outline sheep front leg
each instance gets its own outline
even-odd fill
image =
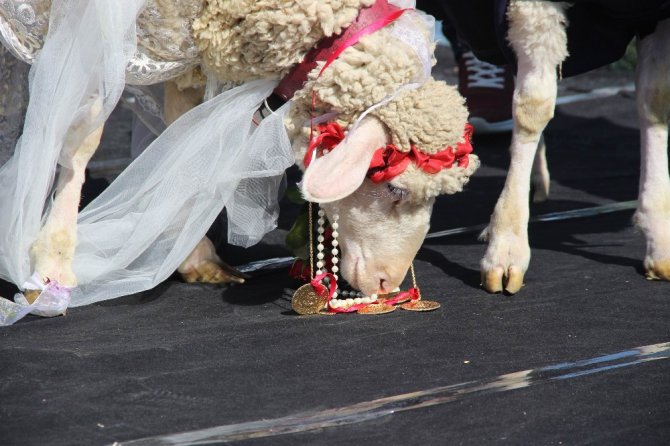
[[[549,195],[550,185],[550,175],[546,155],[546,146],[543,135],[540,138],[540,139],[534,160],[531,176],[531,188],[533,192],[532,202],[537,203],[546,201]]]
[[[178,271],[184,280],[189,283],[195,282],[212,283],[227,283],[232,282],[243,283],[247,276],[226,264],[217,254],[213,244],[206,235],[196,246],[178,268]],[[204,92],[202,88],[186,88],[180,90],[174,82],[166,82],[164,93],[164,112],[166,124],[170,125],[182,115],[202,102]]]
[[[668,121],[670,117],[670,61],[667,56],[670,52],[670,20],[666,20],[658,24],[655,32],[638,42],[638,63],[636,75],[636,95],[641,135],[641,171],[638,206],[634,219],[646,236],[647,246],[644,263],[647,278],[670,280],[670,179],[668,169]]]
[[[102,124],[81,140],[81,132],[89,128],[89,123],[93,121],[102,110],[101,100],[95,100],[88,117],[71,128],[65,138],[63,148],[63,156],[64,162],[60,169],[55,197],[47,218],[30,249],[31,259],[36,272],[44,282],[55,281],[65,286],[72,287],[77,286],[77,280],[72,269],[72,265],[77,239],[77,220],[82,186],[84,182],[86,166],[99,145],[103,129]],[[26,297],[31,304],[38,297],[39,292],[27,292]]]
[[[492,214],[490,224],[482,235],[490,242],[481,264],[482,284],[487,291],[494,293],[504,291],[513,294],[520,290],[530,259],[527,229],[529,214],[529,196],[532,172],[537,149],[545,126],[553,116],[557,91],[557,68],[567,55],[567,42],[565,32],[565,4],[536,1],[515,0],[511,2],[508,10],[509,32],[508,36],[517,57],[518,68],[513,103],[514,128],[510,150],[511,160],[504,188]]]

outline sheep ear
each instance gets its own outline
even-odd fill
[[[383,124],[376,118],[367,116],[353,132],[329,153],[313,160],[304,173],[301,186],[303,196],[306,200],[318,203],[327,203],[341,199],[353,193],[363,182],[367,173],[374,152],[388,143],[388,137]]]

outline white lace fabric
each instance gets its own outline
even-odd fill
[[[191,22],[202,12],[203,0],[146,0],[136,20],[138,43],[136,51],[127,63],[127,83],[137,85],[147,85],[165,81],[186,73],[198,64],[198,54],[196,45],[190,33]],[[48,31],[52,0],[0,0],[0,42],[22,61],[32,64],[42,48]]]
[[[43,44],[44,37],[48,29],[51,0],[0,0],[0,42],[18,58],[28,63],[32,63]]]

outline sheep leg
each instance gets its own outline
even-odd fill
[[[247,276],[226,264],[217,254],[213,243],[205,236],[181,264],[178,268],[178,272],[186,282],[223,283],[235,282],[242,284]],[[164,113],[166,124],[169,125],[182,115],[196,106],[203,100],[203,90],[199,88],[190,88],[179,90],[174,82],[165,82]]]
[[[63,162],[59,174],[54,201],[44,224],[30,248],[31,259],[35,269],[44,282],[55,281],[66,286],[73,287],[77,285],[77,279],[72,269],[72,265],[77,239],[77,220],[82,186],[85,179],[85,168],[99,145],[103,129],[102,124],[81,140],[81,132],[85,131],[102,110],[102,104],[99,99],[94,102],[87,118],[70,128],[63,144]],[[25,297],[32,303],[40,293],[28,292]]]
[[[655,32],[638,42],[638,64],[636,74],[636,95],[641,137],[641,174],[639,188],[638,208],[635,217],[636,224],[640,227],[646,236],[647,246],[644,262],[647,278],[670,280],[670,179],[668,169],[668,122],[670,118],[670,61],[667,56],[670,52],[670,20],[666,20],[658,24]]]
[[[504,291],[513,294],[520,290],[530,259],[530,248],[528,242],[527,227],[529,215],[529,196],[532,170],[543,129],[553,116],[557,91],[557,68],[567,55],[567,42],[565,32],[565,4],[534,1],[513,0],[509,6],[508,17],[510,28],[508,37],[517,56],[518,68],[513,103],[514,128],[510,150],[511,160],[504,188],[492,214],[490,224],[481,236],[489,240],[488,248],[480,264],[483,285],[487,291],[494,293]]]
[[[531,188],[533,195],[532,202],[537,203],[546,201],[548,197],[550,188],[550,176],[546,156],[546,146],[543,134],[540,139],[534,160],[531,175]]]

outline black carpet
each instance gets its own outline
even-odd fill
[[[575,220],[531,224],[530,235],[533,256],[524,289],[516,296],[490,295],[480,289],[478,263],[486,248],[473,234],[427,241],[415,265],[424,297],[442,302],[441,310],[425,314],[401,311],[377,317],[356,315],[300,317],[291,313],[289,289],[297,285],[282,272],[258,274],[244,286],[221,287],[183,284],[175,278],[147,292],[69,311],[66,317],[44,319],[31,316],[0,332],[0,445],[83,445],[104,444],[337,408],[404,393],[493,378],[498,375],[589,358],[670,340],[670,284],[645,280],[640,264],[645,250],[643,236],[632,227],[632,211]],[[542,445],[605,444],[670,444],[670,360],[656,360],[538,384],[500,393],[484,393],[367,421],[301,433],[233,441],[251,445],[361,444],[365,445],[486,444]],[[532,206],[533,215],[636,199],[639,158],[633,99],[618,97],[561,107],[546,133],[553,184],[550,202]],[[485,165],[462,194],[439,200],[431,231],[486,222],[504,181],[509,136],[475,138],[475,149]],[[225,258],[233,264],[283,254],[280,231],[264,244],[246,252],[231,247],[221,248]],[[286,228],[296,210],[287,205],[280,225]]]

